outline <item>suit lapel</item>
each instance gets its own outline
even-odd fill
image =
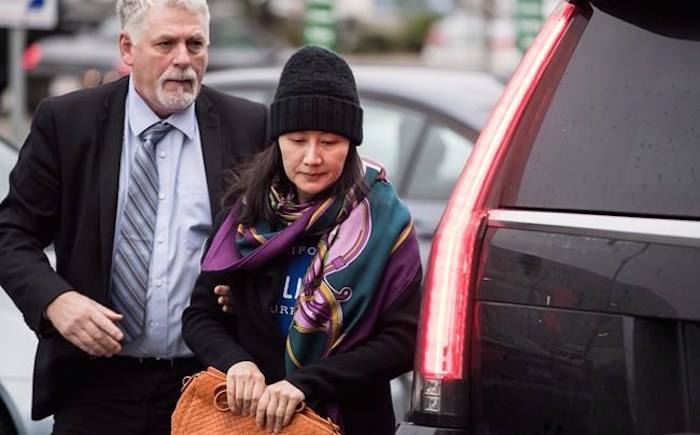
[[[99,151],[99,171],[100,177],[99,182],[100,196],[100,240],[102,259],[102,263],[105,291],[109,288],[116,217],[119,182],[119,176],[124,129],[126,96],[128,89],[128,79],[122,79],[116,86],[114,90],[105,101],[105,110],[98,120],[97,136]]]
[[[207,96],[207,89],[203,88],[196,102],[196,113],[199,129],[209,195],[210,206],[213,222],[220,210],[220,199],[222,196],[223,190],[222,183],[224,162],[225,162],[224,147],[222,141],[221,124],[220,117],[216,114],[212,112],[212,105],[210,100]]]

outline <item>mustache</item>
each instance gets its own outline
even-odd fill
[[[189,67],[187,69],[181,70],[173,69],[169,69],[164,72],[159,79],[159,83],[161,86],[167,81],[171,80],[184,81],[188,81],[195,82],[197,78],[196,73],[193,68]]]

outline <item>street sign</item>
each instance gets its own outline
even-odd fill
[[[514,22],[516,29],[516,46],[524,53],[529,48],[547,18],[558,4],[558,0],[517,0],[514,13]]]
[[[0,0],[0,28],[50,29],[55,28],[58,21],[58,0]]]
[[[306,9],[303,33],[305,43],[322,46],[334,50],[337,42],[337,34],[336,29],[337,19],[333,0],[309,0]]]
[[[544,22],[543,0],[518,0],[515,7],[514,20],[516,31],[516,44],[520,51],[524,53],[529,48]]]
[[[9,54],[9,69],[11,97],[13,101],[11,115],[15,140],[20,144],[24,135],[25,115],[24,111],[26,100],[26,78],[21,65],[22,55],[26,42],[27,29],[35,29],[39,30],[55,28],[58,22],[58,0],[0,0],[0,28],[9,28],[8,50]]]

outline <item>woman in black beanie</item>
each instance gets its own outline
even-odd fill
[[[410,212],[398,198],[379,164],[360,158],[356,148],[362,143],[362,112],[351,68],[336,53],[317,47],[307,46],[297,51],[285,64],[269,114],[269,135],[274,144],[260,154],[248,165],[237,172],[226,194],[227,214],[221,217],[202,262],[202,271],[183,319],[184,338],[203,363],[227,372],[227,399],[232,412],[255,415],[259,426],[278,432],[289,422],[301,401],[337,422],[346,434],[392,434],[395,426],[389,380],[411,369],[420,301],[421,268],[417,240]]]

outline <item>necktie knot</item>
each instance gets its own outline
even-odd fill
[[[149,127],[141,133],[140,137],[144,143],[151,143],[154,147],[173,127],[173,125],[162,121],[154,124]]]

